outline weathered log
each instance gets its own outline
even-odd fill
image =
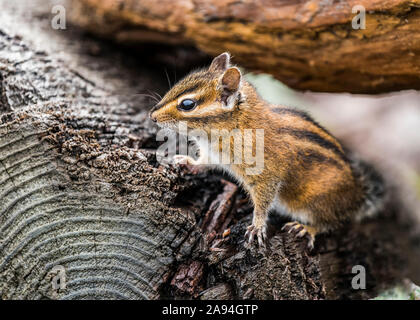
[[[149,102],[144,99],[134,99],[133,93],[162,86],[149,69],[144,69],[140,60],[126,65],[131,56],[116,57],[108,46],[100,42],[94,42],[104,53],[92,79],[82,67],[56,58],[27,44],[27,39],[9,35],[2,29],[0,23],[0,299],[84,299],[202,298],[308,299],[372,297],[377,291],[407,276],[408,260],[412,257],[408,219],[402,224],[398,218],[404,217],[402,207],[389,205],[379,218],[319,238],[314,252],[307,252],[305,240],[297,240],[293,235],[279,231],[282,223],[273,215],[270,226],[268,254],[255,248],[245,249],[243,236],[251,218],[252,207],[242,191],[218,174],[161,164],[156,161],[156,128],[148,119]],[[366,269],[367,290],[354,290],[351,285],[353,265],[363,265]],[[65,269],[66,287],[58,290],[51,282],[56,277],[57,267]],[[83,64],[96,65],[98,57],[84,56]],[[68,45],[85,42],[75,36]],[[52,31],[33,30],[39,33]],[[106,88],[98,84],[106,82]]]
[[[74,0],[68,5],[72,12],[72,21],[96,34],[114,39],[119,42],[134,44],[154,42],[177,45],[192,45],[213,56],[227,50],[232,53],[237,63],[251,70],[269,73],[294,89],[331,92],[375,93],[406,89],[420,89],[420,0],[383,0],[322,1],[318,0],[296,1],[223,1],[219,0],[191,1],[89,0]],[[352,20],[356,15],[351,9],[357,5],[366,9],[366,29],[352,29]]]

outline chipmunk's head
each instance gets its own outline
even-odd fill
[[[190,74],[176,84],[150,112],[150,118],[161,126],[176,129],[177,125],[180,121],[186,121],[188,128],[198,128],[205,129],[212,128],[223,129],[223,120],[230,116],[243,97],[241,91],[242,75],[238,68],[230,66],[230,54],[224,53],[214,59],[208,69],[204,69]]]

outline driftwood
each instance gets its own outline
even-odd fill
[[[164,298],[229,299],[296,299],[365,298],[374,296],[378,291],[408,276],[410,251],[409,224],[403,213],[403,208],[390,203],[378,219],[347,227],[332,234],[320,237],[313,252],[306,251],[306,241],[280,231],[281,222],[274,214],[270,221],[268,253],[255,248],[245,249],[243,236],[251,218],[252,207],[243,192],[231,181],[217,173],[159,164],[156,160],[156,127],[146,117],[151,104],[147,99],[135,97],[134,83],[143,90],[160,88],[164,85],[156,79],[152,70],[143,68],[141,59],[120,53],[116,57],[106,43],[92,42],[105,53],[99,58],[95,55],[83,56],[83,64],[94,65],[100,59],[101,64],[93,78],[88,77],[81,66],[73,66],[29,45],[29,39],[9,35],[0,26],[0,299],[84,299],[153,299]],[[352,267],[360,264],[366,268],[366,290],[352,289]],[[65,285],[62,289],[52,286],[61,267],[65,270]],[[109,77],[106,88],[99,84],[101,75]],[[73,38],[68,43],[85,43],[85,39]]]
[[[194,46],[214,57],[224,51],[230,51],[238,64],[251,70],[269,73],[294,89],[331,92],[374,93],[405,89],[420,89],[420,0],[382,0],[322,1],[318,0],[296,1],[269,1],[253,0],[249,1],[193,0],[182,1],[98,0],[73,0],[69,5],[73,22],[97,34],[127,44],[158,43]],[[352,29],[352,22],[357,12],[352,14],[352,8],[357,5],[366,8],[366,29]]]

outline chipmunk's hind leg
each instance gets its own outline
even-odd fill
[[[295,222],[290,222],[285,224],[282,229],[283,231],[287,231],[289,233],[295,233],[298,238],[301,238],[306,237],[308,240],[308,247],[311,251],[314,247],[315,238],[319,231],[316,227],[311,226],[300,223],[301,222],[293,221]]]

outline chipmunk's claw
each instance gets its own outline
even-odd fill
[[[296,222],[291,222],[287,223],[283,226],[282,231],[285,231],[289,233],[293,233],[297,236],[295,237],[301,238],[306,237],[308,241],[307,245],[309,250],[311,250],[314,248],[314,244],[316,233],[316,229],[313,227],[305,225],[295,221]]]
[[[253,224],[249,226],[248,225],[245,235],[246,240],[247,238],[248,245],[251,245],[255,238],[256,235],[257,239],[259,247],[266,249],[266,242],[267,238],[266,233],[266,227],[267,226],[257,227]]]

